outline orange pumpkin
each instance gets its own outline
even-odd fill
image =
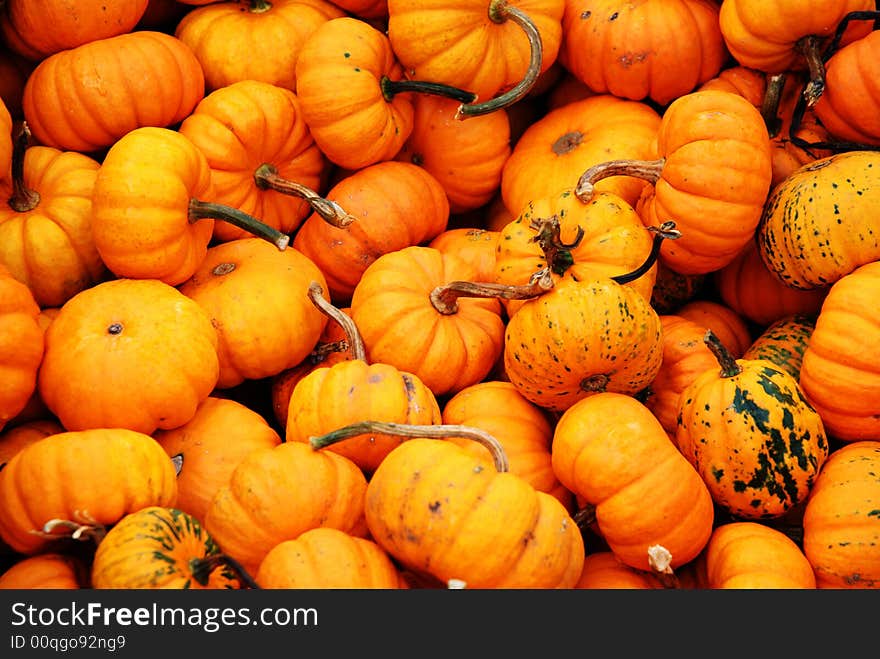
[[[94,159],[74,151],[64,151],[39,145],[26,148],[29,133],[25,127],[18,139],[13,160],[14,174],[8,186],[0,180],[0,196],[9,202],[0,209],[0,260],[18,280],[28,285],[40,307],[59,307],[75,294],[100,281],[108,272],[94,244],[91,223],[93,189],[100,165]]]
[[[723,303],[708,299],[694,299],[679,308],[676,314],[699,325],[705,329],[711,329],[735,358],[740,358],[752,342],[751,330],[746,320],[730,307]]]
[[[611,551],[598,551],[586,555],[581,576],[573,588],[580,589],[604,590],[609,589],[660,589],[664,587],[657,575],[647,571],[634,569],[624,563]]]
[[[607,93],[634,100],[650,99],[661,106],[689,92],[718,73],[728,56],[718,24],[718,5],[710,0],[677,0],[658,4],[649,2],[635,3],[607,0],[588,2],[580,0],[567,0],[563,21],[564,37],[559,57],[563,65],[595,93]]]
[[[287,246],[290,237],[235,208],[201,200],[213,196],[211,172],[206,156],[185,136],[177,131],[159,127],[141,127],[133,130],[114,143],[103,160],[94,186],[92,200],[92,229],[95,246],[108,268],[118,277],[156,279],[175,286],[190,278],[205,258],[216,219],[239,223],[251,232],[272,242],[281,250]]]
[[[208,249],[205,257],[191,277],[178,287],[179,291],[197,303],[206,312],[215,328],[218,340],[219,374],[216,386],[222,389],[233,387],[247,380],[256,380],[273,376],[300,363],[314,348],[327,322],[327,318],[308,300],[309,285],[314,281],[326,286],[321,270],[308,258],[294,248],[281,251],[259,238],[244,238],[214,245]]]
[[[201,6],[191,9],[177,24],[173,34],[191,49],[202,66],[207,90],[213,91],[243,80],[257,80],[292,90],[296,89],[295,66],[305,40],[318,27],[328,20],[346,15],[344,11],[334,3],[323,0],[239,0],[219,2],[187,2]]]
[[[63,537],[87,538],[102,532],[101,528],[114,524],[127,514],[152,505],[173,506],[177,493],[175,470],[170,458],[149,435],[122,428],[97,428],[92,430],[63,432],[45,437],[19,451],[0,473],[0,538],[17,552],[27,555],[39,554]]]
[[[814,570],[818,588],[849,589],[876,589],[880,584],[880,546],[877,542],[877,502],[880,497],[880,481],[876,478],[880,465],[880,440],[865,440],[848,443],[832,452],[818,476],[806,505],[803,518],[803,550]]]
[[[329,451],[315,451],[307,444],[299,442],[284,442],[272,448],[258,448],[248,453],[233,470],[228,482],[215,493],[205,515],[204,526],[226,555],[239,562],[249,574],[254,575],[268,552],[280,542],[296,538],[311,528],[330,527],[362,537],[366,534],[364,503],[367,481],[362,471],[346,457]]]
[[[62,432],[66,430],[54,419],[36,419],[23,422],[7,429],[0,433],[0,470],[4,467],[14,455],[27,446],[47,436]]]
[[[315,143],[303,119],[298,98],[290,89],[257,80],[243,80],[222,87],[208,94],[183,121],[178,130],[207,156],[214,192],[203,200],[232,206],[259,219],[284,233],[294,232],[312,208],[305,199],[278,191],[265,182],[263,176],[280,177],[316,192],[323,184],[329,164]],[[214,224],[213,238],[220,241],[251,237],[241,228],[221,221]]]
[[[601,392],[576,402],[562,414],[555,426],[551,452],[553,469],[560,481],[585,503],[593,507],[599,531],[611,550],[626,566],[655,573],[668,573],[696,558],[710,537],[714,519],[713,502],[706,485],[693,467],[677,449],[650,410],[630,395],[610,392]]]
[[[411,163],[388,161],[371,165],[345,176],[327,193],[326,198],[337,203],[356,219],[344,228],[330,225],[314,213],[308,217],[293,237],[292,245],[311,259],[324,272],[331,300],[340,305],[348,302],[365,269],[382,255],[405,247],[427,243],[447,228],[449,219],[449,203],[442,185],[426,170]]]
[[[476,270],[475,279],[479,281],[493,281],[496,262],[496,247],[500,232],[483,228],[454,227],[446,230],[436,236],[428,242],[428,246],[446,253],[453,253],[474,265]]]
[[[89,42],[71,49],[60,51],[40,61],[27,80],[22,101],[24,116],[35,136],[43,145],[71,151],[93,152],[109,146],[134,129],[145,126],[167,127],[179,122],[189,114],[204,95],[204,79],[201,67],[191,50],[181,41],[166,33],[140,30]]]
[[[763,117],[755,107],[741,96],[717,90],[702,90],[678,97],[665,109],[657,135],[656,150],[657,160],[640,162],[612,161],[597,165],[583,173],[576,187],[577,195],[588,199],[595,184],[605,177],[629,173],[653,183],[644,190],[635,207],[646,226],[657,226],[672,219],[681,233],[681,239],[664,242],[659,256],[669,267],[683,274],[703,274],[719,269],[731,261],[754,235],[770,186],[772,172],[769,136]]]
[[[43,360],[45,347],[43,330],[39,322],[40,309],[28,287],[14,278],[7,268],[0,263],[0,431],[13,418],[23,410],[36,390],[38,370]]]
[[[861,266],[832,285],[819,312],[814,329],[804,352],[800,371],[799,382],[805,395],[819,413],[829,434],[842,441],[868,440],[880,437],[880,365],[877,360],[876,347],[880,341],[880,310],[875,302],[880,279],[880,261]]]
[[[319,527],[304,532],[297,538],[281,542],[270,550],[263,559],[255,576],[256,582],[264,589],[393,589],[406,588],[406,582],[389,556],[380,546],[370,539],[354,536],[335,528]]]
[[[790,538],[782,532],[764,524],[750,521],[740,521],[720,525],[714,530],[705,549],[704,566],[706,573],[706,587],[713,589],[816,589],[816,579],[812,567],[800,547]]]
[[[7,105],[4,100],[0,97],[0,185],[11,179],[12,171],[12,165],[13,143],[12,136],[13,120]]]
[[[25,557],[18,560],[0,575],[0,589],[16,589],[20,590],[51,589],[55,590],[84,588],[89,586],[89,568],[82,559],[74,555],[54,552],[44,553]]]
[[[498,299],[464,298],[448,303],[437,296],[457,281],[473,281],[474,267],[458,257],[430,247],[415,245],[384,254],[367,267],[352,294],[351,315],[363,338],[365,347],[373,362],[383,362],[415,375],[437,396],[452,394],[485,378],[502,354],[504,341],[504,324]]]
[[[63,306],[46,331],[45,352],[39,374],[39,394],[67,430],[83,430],[91,428],[127,428],[148,434],[156,430],[181,426],[192,418],[198,406],[214,389],[219,374],[218,339],[210,318],[200,305],[173,287],[155,280],[120,279],[108,281],[86,289],[73,297]]]
[[[803,357],[815,328],[816,314],[807,315],[801,314],[792,314],[783,317],[768,326],[764,330],[752,343],[743,355],[743,359],[765,359],[782,368],[795,378],[799,380]]]
[[[178,492],[175,508],[190,515],[199,520],[204,520],[206,511],[216,491],[229,480],[230,475],[239,462],[252,450],[266,447],[271,448],[281,443],[281,438],[262,416],[252,409],[234,400],[210,396],[199,404],[195,414],[188,422],[176,428],[154,431],[153,437],[179,466],[177,478]]]
[[[80,0],[73,4],[64,0],[7,0],[3,11],[0,15],[0,31],[11,49],[31,60],[37,61],[63,50],[67,50],[95,41],[131,32],[146,11],[148,0]]]

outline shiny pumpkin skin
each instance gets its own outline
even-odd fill
[[[743,359],[763,359],[771,362],[799,380],[800,372],[804,353],[810,341],[816,322],[816,315],[792,314],[783,317],[766,327],[762,333],[756,338],[743,355]]]
[[[880,261],[861,266],[835,283],[830,289],[816,320],[816,324],[802,358],[799,382],[807,398],[819,413],[829,434],[841,441],[868,440],[880,437],[880,368],[878,364],[876,347],[880,342],[880,312],[876,303],[880,277]]]
[[[708,589],[816,589],[816,579],[812,567],[800,547],[783,532],[761,523],[749,521],[740,521],[720,525],[714,531],[705,549],[704,563]]]
[[[17,278],[28,285],[40,307],[59,307],[75,294],[100,281],[106,274],[106,268],[94,244],[91,223],[93,190],[100,164],[89,156],[73,151],[64,151],[34,144],[26,150],[23,175],[25,188],[38,195],[38,201],[30,208],[15,211],[10,204],[0,207],[0,260]],[[0,181],[0,198],[10,200],[13,194],[12,186]]]
[[[583,539],[575,522],[557,498],[535,489],[518,476],[496,470],[453,443],[442,440],[414,437],[391,451],[370,479],[366,495],[365,514],[370,536],[396,560],[415,573],[433,576],[442,583],[457,579],[464,581],[467,588],[570,588],[576,583],[582,568],[584,553]]]
[[[365,474],[350,460],[334,452],[313,450],[308,444],[299,442],[284,442],[272,448],[259,448],[247,454],[234,469],[227,483],[217,490],[202,521],[208,532],[222,548],[224,553],[239,562],[249,574],[254,575],[266,554],[279,542],[296,538],[309,529],[324,526],[335,528],[361,537],[365,535],[364,500],[367,484]]]
[[[309,285],[314,281],[326,290],[326,282],[320,269],[306,256],[294,248],[280,250],[265,240],[251,237],[232,240],[209,247],[203,260],[190,278],[179,286],[178,290],[205,310],[216,330],[218,341],[219,373],[216,387],[226,389],[248,380],[256,380],[273,376],[300,363],[312,351],[327,323],[327,318],[308,298]]]
[[[305,41],[314,30],[328,20],[343,16],[344,12],[336,4],[322,0],[274,0],[270,2],[239,0],[228,2],[201,2],[195,4],[203,5],[189,11],[177,24],[173,34],[192,49],[205,73],[206,90],[213,91],[243,80],[256,80],[280,86],[293,91],[296,87],[295,66]]]
[[[814,569],[818,588],[849,589],[880,588],[880,545],[878,541],[877,502],[880,497],[880,481],[876,478],[880,465],[880,440],[865,440],[846,444],[832,452],[819,475],[804,510],[803,525],[803,542],[804,552]]]
[[[796,45],[799,40],[812,34],[826,44],[845,15],[852,11],[874,10],[874,0],[724,0],[720,5],[719,21],[722,34],[729,51],[740,64],[769,73],[778,73],[806,68],[806,62]],[[869,22],[857,21],[850,24],[845,42],[864,36],[870,29]]]
[[[288,407],[285,441],[308,443],[310,437],[320,435],[349,424],[368,420],[395,423],[429,425],[441,423],[441,411],[435,395],[416,375],[398,369],[387,363],[350,359],[331,366],[317,368],[302,378],[292,391]],[[388,453],[403,441],[401,437],[377,433],[371,433],[350,438],[327,447],[326,450],[336,452],[350,459],[367,473],[372,473]]]
[[[406,79],[406,75],[386,34],[368,23],[354,17],[344,16],[327,21],[315,29],[304,43],[296,63],[296,89],[304,118],[316,143],[331,162],[345,169],[356,170],[379,162],[393,159],[413,131],[414,109],[411,94],[397,94],[388,99],[380,85],[383,78],[395,81]]]
[[[515,219],[530,200],[554,197],[562,189],[574,187],[583,173],[591,166],[610,159],[656,159],[655,141],[661,120],[659,113],[646,103],[624,99],[608,94],[601,94],[567,104],[549,112],[529,125],[516,143],[502,171],[501,193],[505,206]],[[633,177],[615,176],[598,181],[593,192],[605,191],[616,194],[633,207],[647,184]]]
[[[102,162],[93,190],[92,205],[92,228],[94,241],[102,260],[117,277],[158,279],[174,287],[190,278],[205,257],[215,221],[209,218],[189,222],[189,200],[212,196],[211,170],[204,154],[181,133],[166,128],[144,127],[130,131],[111,146]]]
[[[525,303],[507,322],[504,342],[503,363],[508,378],[525,398],[535,404],[553,411],[563,411],[579,400],[600,391],[636,394],[654,379],[660,367],[662,356],[662,326],[658,315],[637,290],[619,284],[609,278],[593,278],[580,281],[565,279],[558,281],[552,289]]]
[[[552,442],[553,428],[549,416],[544,410],[525,399],[509,381],[485,380],[460,391],[446,401],[442,411],[442,423],[481,428],[496,438],[503,447],[508,458],[511,473],[520,477],[536,489],[554,495],[567,509],[572,507],[572,494],[558,480],[552,468],[550,448]],[[473,455],[483,457],[488,463],[492,458],[486,448],[469,439],[450,437],[447,441],[454,442]]]
[[[79,558],[73,555],[47,551],[47,552],[19,559],[0,575],[0,589],[30,590],[39,589],[66,590],[86,588],[89,584],[89,567]]]
[[[595,507],[595,516],[599,531],[613,553],[628,567],[653,572],[649,557],[649,547],[661,544],[671,555],[670,567],[674,569],[696,558],[710,537],[714,518],[713,503],[708,489],[693,467],[679,452],[650,410],[634,398],[625,394],[602,392],[578,401],[562,414],[555,427],[551,453],[554,471],[561,482],[585,502]]]
[[[81,431],[68,431],[45,437],[18,452],[0,472],[0,536],[14,551],[32,556],[49,548],[59,533],[71,534],[69,529],[57,529],[51,534],[41,534],[45,523],[56,518],[86,524],[112,525],[129,513],[151,505],[173,506],[177,495],[176,473],[170,458],[149,435],[122,428],[100,428]]]
[[[36,390],[38,373],[45,353],[44,331],[39,322],[40,308],[28,287],[13,277],[7,268],[0,263],[0,384],[0,431],[13,418],[23,410]]]
[[[744,520],[763,520],[779,518],[805,500],[829,452],[829,446],[822,420],[806,399],[794,377],[770,361],[734,359],[728,352],[720,368],[712,368],[699,376],[681,393],[675,442],[682,454],[692,463],[707,485],[715,502],[733,515]]]
[[[635,207],[646,226],[658,226],[669,220],[675,221],[682,237],[661,244],[660,258],[672,269],[683,274],[705,274],[725,266],[753,238],[772,179],[771,149],[768,131],[759,111],[742,96],[716,90],[701,90],[678,97],[665,109],[657,135],[657,156],[663,160],[659,180],[644,190]]]
[[[502,229],[496,243],[495,282],[511,285],[525,285],[531,276],[548,265],[544,252],[535,239],[539,233],[529,225],[534,221],[545,220],[555,215],[559,218],[560,240],[566,244],[573,244],[580,228],[584,233],[576,246],[567,251],[574,262],[562,272],[555,271],[556,264],[551,264],[554,280],[563,277],[579,280],[625,275],[637,269],[645,262],[652,250],[653,241],[652,234],[646,230],[635,210],[614,193],[600,192],[584,204],[569,186],[551,197],[530,200],[519,215]],[[656,264],[652,266],[648,271],[636,279],[623,285],[638,291],[646,300],[650,300],[656,277]],[[522,306],[523,301],[509,300],[504,304],[511,316]]]
[[[873,32],[845,46],[830,57],[826,63],[826,88],[814,107],[816,115],[831,134],[844,141],[880,146],[880,122],[877,118],[880,94],[880,69],[877,64],[880,51],[880,32]]]
[[[688,302],[679,308],[675,314],[699,324],[706,329],[711,329],[718,337],[729,351],[737,358],[741,356],[752,342],[751,330],[746,320],[730,307],[723,303],[708,299],[696,299]]]
[[[458,257],[427,246],[413,245],[382,255],[366,268],[352,294],[351,316],[362,334],[364,344],[372,362],[383,362],[415,375],[437,396],[452,394],[485,378],[501,356],[504,343],[504,326],[500,302],[493,298],[459,298],[456,313],[442,313],[433,306],[429,296],[434,289],[454,281],[474,281],[475,267]]]
[[[263,589],[393,589],[406,588],[406,583],[387,553],[372,540],[351,535],[337,529],[322,527],[306,531],[295,539],[284,541],[272,548],[260,564],[255,580]]]
[[[718,5],[710,0],[677,0],[661,3],[642,2],[636,3],[613,0],[567,0],[563,21],[564,37],[559,57],[564,66],[596,93],[607,93],[634,100],[650,99],[662,106],[689,92],[718,73],[728,56],[718,24]]]
[[[107,281],[80,292],[63,306],[45,332],[45,351],[38,378],[39,393],[46,405],[68,430],[83,430],[91,428],[127,428],[148,434],[158,429],[174,428],[190,420],[201,402],[213,391],[219,375],[218,338],[209,316],[200,305],[173,287],[156,280],[118,279]]]
[[[426,94],[414,94],[413,99],[414,114],[412,131],[394,159],[414,163],[430,172],[441,184],[446,192],[452,213],[462,213],[480,208],[490,201],[500,185],[503,167],[512,152],[510,118],[505,107],[484,115],[471,117],[464,121],[454,118],[460,103],[444,97]]]
[[[786,285],[799,289],[808,290],[829,286],[859,266],[880,259],[880,231],[876,230],[876,213],[870,201],[880,182],[880,151],[848,151],[819,159],[796,170],[782,183],[774,188],[769,196],[756,234],[760,254],[770,272]]]
[[[523,79],[529,64],[530,46],[522,28],[509,19],[497,20],[504,4],[482,0],[388,0],[388,35],[397,57],[413,79],[434,81],[468,90],[476,94],[480,102],[488,100],[511,88]],[[565,0],[517,0],[514,5],[529,17],[540,34],[542,45],[541,72],[547,71],[557,58],[563,34],[562,22]]]
[[[73,49],[61,51],[42,60],[28,78],[23,94],[22,103],[25,118],[39,143],[63,150],[94,152],[111,145],[134,129],[145,126],[169,127],[183,120],[205,95],[203,70],[192,52],[184,43],[172,36],[161,32],[140,30],[86,43]]]
[[[66,431],[54,418],[41,418],[27,421],[17,424],[6,429],[0,434],[0,469],[1,471],[14,455],[27,446],[47,436]]]
[[[70,49],[96,40],[109,38],[132,31],[147,9],[148,0],[78,0],[74,3],[67,0],[9,0],[0,18],[0,29],[5,41],[13,51],[33,61],[38,61],[60,51]]]
[[[179,131],[204,153],[211,169],[213,192],[212,197],[203,199],[235,207],[286,233],[292,233],[311,212],[311,207],[301,198],[262,187],[255,182],[255,173],[262,165],[271,165],[279,176],[317,192],[322,186],[330,165],[315,143],[303,119],[298,98],[292,90],[273,84],[256,80],[244,80],[224,86],[208,94],[181,123]],[[214,225],[213,239],[222,242],[251,236],[243,229],[219,220]]]
[[[235,400],[210,396],[200,403],[193,418],[183,425],[172,429],[155,431],[152,436],[172,459],[177,458],[181,461],[177,476],[178,492],[175,508],[202,521],[216,491],[227,482],[232,472],[245,456],[256,448],[271,448],[283,442],[281,437],[258,412]]]
[[[325,275],[330,295],[335,304],[348,302],[365,269],[383,254],[408,246],[426,243],[447,229],[449,218],[449,202],[441,183],[425,169],[411,163],[387,161],[365,167],[342,178],[325,194],[326,198],[339,204],[357,220],[343,228],[333,227],[314,212],[308,217],[293,237],[292,245],[314,261]]]
[[[475,280],[483,282],[493,282],[496,259],[496,246],[501,231],[471,227],[454,227],[441,232],[430,241],[427,245],[443,252],[452,252],[470,262],[476,266]]]
[[[113,526],[99,544],[95,553],[91,571],[92,588],[99,589],[233,589],[239,585],[230,567],[222,565],[207,570],[202,563],[220,554],[220,549],[196,517],[170,507],[150,506],[128,514]]]

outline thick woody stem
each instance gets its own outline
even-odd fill
[[[191,561],[190,566],[194,578],[200,585],[204,586],[208,583],[211,573],[219,567],[224,566],[228,567],[234,572],[236,577],[240,584],[250,589],[261,589],[261,588],[243,566],[236,560],[224,554],[216,554],[211,556]]]
[[[709,328],[704,336],[704,342],[718,361],[721,367],[721,376],[725,378],[733,377],[740,373],[742,369],[733,356],[713,332]]]
[[[660,177],[666,160],[662,158],[654,161],[632,160],[623,159],[608,161],[594,165],[582,174],[575,188],[575,194],[579,200],[585,203],[589,202],[592,197],[595,183],[605,178],[620,175],[631,176],[645,180],[652,184],[656,183]]]
[[[768,75],[766,85],[765,91],[760,112],[771,138],[775,137],[778,133],[781,127],[782,122],[778,115],[778,110],[786,79],[786,73],[781,73],[773,75]]]
[[[648,231],[654,233],[651,251],[645,261],[637,268],[633,271],[623,275],[613,276],[610,278],[621,284],[625,284],[637,279],[649,271],[656,261],[659,256],[662,242],[667,239],[675,240],[681,237],[681,232],[675,228],[675,221],[668,221],[663,223],[658,227],[651,226],[646,228]]]
[[[548,218],[535,218],[531,220],[529,228],[535,230],[538,234],[530,240],[539,244],[544,254],[545,260],[548,266],[553,273],[561,276],[575,262],[571,251],[579,245],[586,233],[581,226],[577,225],[577,235],[571,243],[564,243],[561,238],[561,228],[558,215],[554,215]]]
[[[26,122],[22,122],[21,127],[14,141],[12,160],[12,171],[13,193],[7,204],[16,212],[28,212],[37,207],[41,198],[38,192],[27,188],[24,181],[24,168],[26,152],[31,132]]]
[[[535,84],[540,74],[543,61],[543,44],[539,31],[529,16],[516,7],[512,6],[505,0],[490,0],[489,7],[489,17],[493,22],[502,23],[509,19],[523,29],[528,39],[530,47],[530,61],[526,72],[522,80],[504,94],[479,104],[464,104],[459,107],[455,115],[455,119],[461,119],[488,114],[501,108],[508,107],[524,97]]]
[[[312,281],[308,290],[308,297],[316,307],[331,319],[340,325],[347,338],[347,343],[351,350],[353,359],[366,361],[366,354],[364,342],[360,333],[352,318],[340,309],[331,304],[323,295],[323,290],[320,284]]]
[[[278,175],[277,168],[272,164],[264,163],[254,171],[254,181],[258,188],[265,189],[270,189],[283,194],[304,199],[314,211],[326,222],[334,227],[343,228],[354,222],[355,217],[349,214],[336,202],[322,197],[313,190],[296,182],[286,179]]]
[[[508,285],[485,282],[455,281],[435,288],[430,294],[430,300],[434,308],[441,314],[448,315],[457,313],[458,309],[457,300],[462,297],[494,298],[512,300],[532,299],[550,290],[554,284],[549,269],[545,268],[531,275],[528,285]]]
[[[281,251],[286,249],[290,239],[288,235],[283,233],[248,214],[236,208],[220,204],[191,199],[189,206],[189,221],[193,223],[201,219],[212,219],[225,221],[273,244]]]
[[[465,103],[470,103],[476,100],[477,95],[472,92],[445,84],[425,81],[403,79],[394,81],[384,75],[380,80],[380,88],[386,101],[391,102],[397,93],[406,92],[412,92],[445,97]]]
[[[671,589],[675,589],[680,587],[680,583],[677,576],[672,570],[671,563],[673,558],[669,550],[661,545],[653,545],[648,547],[648,562],[655,575],[660,581],[664,588]]]
[[[106,527],[101,524],[95,523],[85,523],[69,520],[56,518],[48,521],[44,524],[41,536],[55,538],[68,537],[72,539],[84,541],[89,540],[94,540],[95,544],[99,544],[106,535],[107,531]],[[71,531],[65,537],[54,532],[59,528]]]
[[[508,458],[503,447],[494,436],[479,428],[464,425],[450,424],[424,425],[391,423],[367,420],[350,424],[319,436],[310,436],[309,441],[312,448],[318,450],[331,445],[338,441],[365,434],[384,434],[412,438],[446,439],[450,437],[460,437],[474,440],[488,449],[498,472],[509,472]]]

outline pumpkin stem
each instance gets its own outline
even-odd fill
[[[654,161],[634,160],[625,159],[608,161],[594,165],[585,171],[579,179],[575,188],[575,194],[579,200],[585,203],[589,202],[592,197],[595,183],[605,178],[618,175],[630,176],[642,179],[654,184],[659,180],[666,160],[662,158]]]
[[[735,376],[741,372],[742,368],[733,356],[713,332],[709,329],[704,336],[704,342],[718,361],[721,367],[721,376],[726,378]]]
[[[89,522],[81,522],[56,518],[48,521],[44,524],[42,532],[36,532],[44,537],[57,538],[61,537],[55,530],[60,529],[71,531],[65,536],[75,540],[80,540],[82,541],[93,540],[97,546],[106,535],[107,531],[105,526],[97,523],[93,521]]]
[[[675,221],[666,221],[658,227],[651,226],[647,227],[648,231],[654,233],[651,251],[645,261],[637,268],[633,271],[624,275],[612,276],[611,279],[621,284],[625,284],[637,279],[650,270],[658,258],[663,240],[668,239],[675,240],[681,237],[681,232],[675,228]]]
[[[394,81],[386,76],[382,76],[379,82],[381,91],[386,101],[390,103],[398,92],[414,92],[445,97],[465,103],[470,103],[476,100],[477,95],[472,92],[448,85],[434,82],[403,79]]]
[[[786,73],[779,73],[767,77],[765,90],[760,111],[770,137],[773,138],[777,135],[781,127],[782,122],[778,114],[778,109],[786,81]]]
[[[554,215],[548,218],[533,218],[529,224],[529,228],[534,230],[538,233],[530,242],[537,242],[544,253],[545,260],[552,272],[560,276],[575,262],[571,250],[579,245],[585,233],[582,227],[577,226],[577,235],[571,243],[564,243],[561,238],[561,228],[558,215]]]
[[[820,39],[814,35],[808,35],[797,41],[796,46],[806,60],[809,72],[809,79],[803,91],[804,96],[808,108],[812,107],[819,99],[824,92],[825,84],[825,68],[820,49]]]
[[[671,589],[675,589],[680,588],[680,582],[671,567],[672,555],[669,550],[661,545],[652,545],[647,548],[649,566],[653,569],[664,588]]]
[[[341,326],[348,340],[348,344],[351,348],[353,359],[366,361],[366,352],[362,337],[352,318],[340,309],[336,307],[324,298],[322,288],[319,283],[312,281],[308,290],[308,297],[319,310]]]
[[[584,530],[586,529],[596,521],[596,508],[594,504],[586,503],[576,511],[572,517],[579,529]]]
[[[355,217],[349,214],[336,202],[322,197],[309,188],[300,184],[280,176],[276,167],[268,163],[264,163],[257,168],[254,173],[254,181],[258,188],[265,190],[270,189],[283,194],[303,198],[315,212],[326,222],[332,226],[340,228],[346,227],[354,221]]]
[[[433,439],[446,439],[450,437],[460,437],[474,440],[488,449],[498,472],[509,472],[509,464],[506,452],[503,447],[494,436],[479,428],[455,424],[447,424],[425,425],[392,423],[367,420],[350,424],[318,436],[311,436],[308,441],[313,449],[318,450],[342,440],[364,434],[374,434],[378,433],[411,438],[419,437]]]
[[[37,207],[41,198],[38,192],[27,188],[24,181],[24,171],[25,157],[31,132],[26,122],[22,122],[21,126],[15,138],[12,156],[12,170],[13,192],[7,204],[16,212],[28,212]]]
[[[195,222],[201,219],[212,219],[225,221],[273,244],[281,251],[286,249],[290,239],[288,235],[242,211],[231,206],[191,199],[188,211],[190,223]]]
[[[502,108],[510,106],[525,96],[535,84],[541,71],[543,59],[543,44],[539,31],[529,16],[518,8],[509,4],[506,0],[490,0],[489,7],[489,18],[496,23],[502,23],[509,19],[523,29],[528,39],[530,47],[530,61],[523,79],[508,91],[499,96],[479,104],[464,104],[458,108],[455,118],[461,119],[488,114]]]
[[[224,554],[216,554],[206,557],[194,559],[189,562],[192,575],[196,582],[203,586],[207,585],[211,574],[219,567],[223,567],[230,568],[241,585],[245,586],[250,589],[261,589],[254,579],[238,561]]]
[[[439,286],[432,290],[429,297],[434,308],[441,314],[448,315],[457,313],[458,309],[457,300],[461,297],[469,297],[511,299],[522,300],[537,297],[551,289],[554,283],[548,268],[543,268],[531,276],[527,285],[508,285],[485,282],[455,281]]]
[[[254,14],[263,13],[269,11],[272,7],[272,3],[268,0],[250,0],[250,6],[249,11]]]

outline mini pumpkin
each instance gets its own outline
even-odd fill
[[[784,369],[799,381],[803,356],[809,343],[815,327],[817,314],[792,314],[783,317],[766,327],[741,356],[745,359],[765,359]]]
[[[86,588],[90,585],[89,568],[82,559],[74,555],[49,551],[39,554],[20,558],[0,575],[0,589],[32,590],[39,589],[66,590]]]

